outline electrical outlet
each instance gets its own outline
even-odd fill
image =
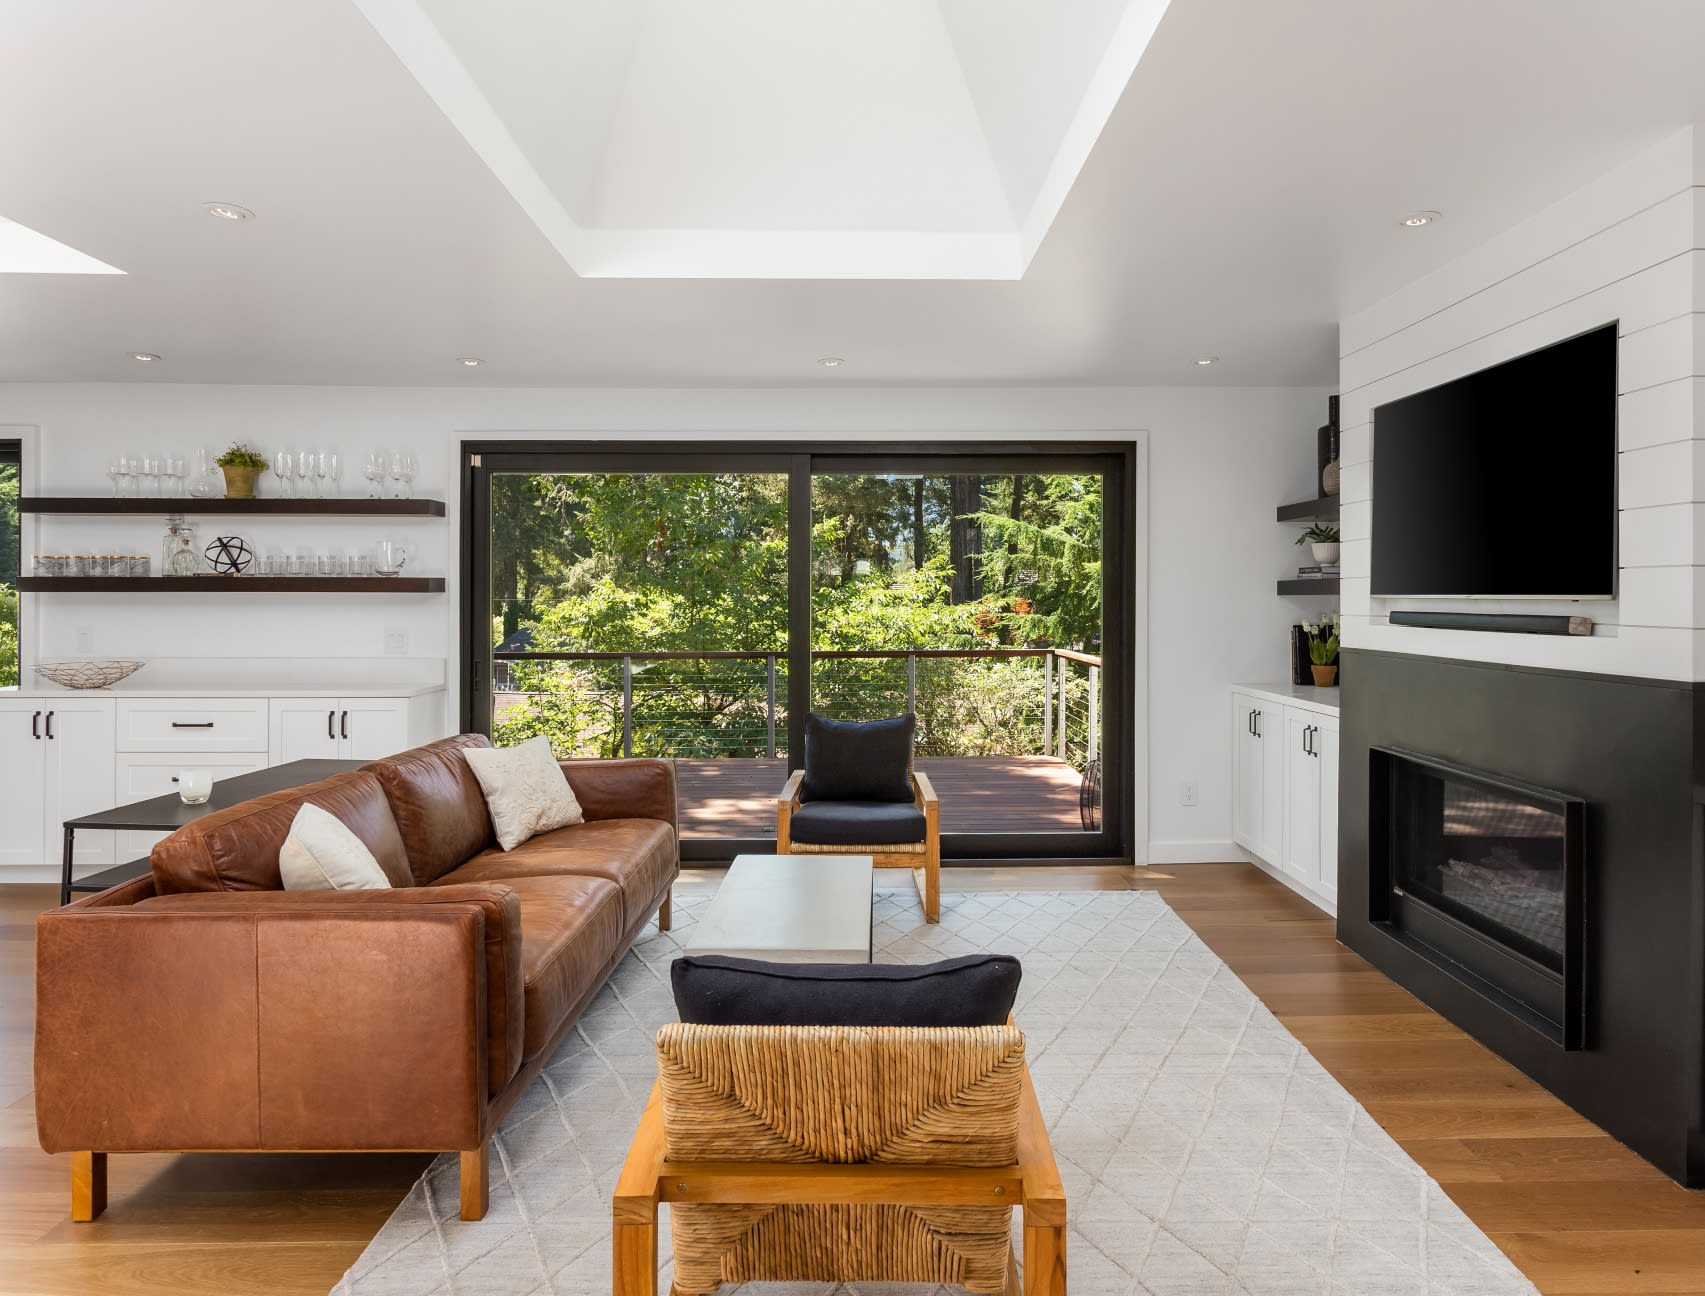
[[[383,643],[385,655],[406,655],[408,651],[408,635],[406,631],[398,629],[389,629],[384,632]]]
[[[1198,797],[1197,785],[1192,782],[1187,782],[1181,785],[1179,803],[1183,806],[1196,806]]]
[[[94,642],[92,630],[86,627],[79,627],[75,633],[76,653],[81,654],[91,654],[94,650]]]

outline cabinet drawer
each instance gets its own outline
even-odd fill
[[[184,769],[207,770],[216,781],[267,768],[268,761],[265,752],[238,754],[199,751],[182,753],[119,754],[116,761],[117,785],[117,803],[121,805],[175,793],[177,789],[177,775]]]
[[[262,697],[231,699],[120,699],[117,705],[117,751],[124,752],[252,753],[268,750],[268,701]]]

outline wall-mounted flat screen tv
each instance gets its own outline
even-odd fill
[[[1605,599],[1615,596],[1617,559],[1617,326],[1611,324],[1471,375],[1377,407],[1373,412],[1373,484],[1371,594],[1381,597]]]

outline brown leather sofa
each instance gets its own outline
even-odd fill
[[[479,1219],[487,1208],[489,1135],[557,1047],[654,913],[666,931],[679,859],[674,768],[660,759],[569,762],[562,766],[587,822],[540,835],[507,854],[497,848],[485,801],[461,750],[487,741],[465,734],[206,816],[154,847],[149,876],[43,914],[38,921],[35,1093],[38,1136],[45,1151],[73,1153],[72,1219],[92,1220],[105,1206],[105,1154],[148,1151],[459,1151],[461,1217]],[[332,812],[369,846],[394,886],[392,890],[284,892],[276,858],[296,811],[305,801]]]

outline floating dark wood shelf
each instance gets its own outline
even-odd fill
[[[16,584],[21,591],[158,594],[163,593],[330,593],[403,594],[441,593],[446,589],[443,577],[283,577],[206,575],[187,577],[21,577]]]
[[[20,513],[83,515],[145,515],[162,516],[173,513],[191,515],[363,517],[443,517],[446,513],[445,501],[435,499],[301,498],[259,498],[250,500],[180,496],[98,497],[31,497],[18,500]]]
[[[1277,594],[1282,595],[1336,595],[1339,591],[1340,581],[1338,577],[1316,577],[1284,579],[1277,581]]]
[[[1338,518],[1340,511],[1339,497],[1334,495],[1282,505],[1276,509],[1277,522],[1303,521],[1328,518]]]

